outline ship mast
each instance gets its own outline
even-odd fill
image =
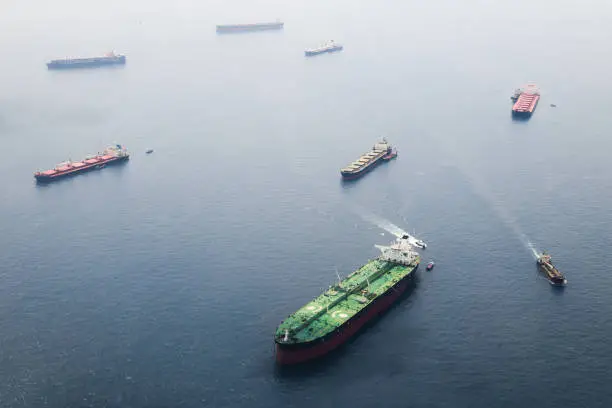
[[[334,266],[335,270],[338,280],[338,287],[342,289],[341,278],[338,271],[337,267],[335,267]]]

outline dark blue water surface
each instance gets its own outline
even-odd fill
[[[612,9],[608,1],[347,1],[113,1],[40,0],[5,4],[0,15],[2,62],[0,81],[0,139],[2,143],[0,213],[0,406],[5,407],[611,407],[612,320],[611,315],[612,175],[610,124]],[[378,253],[373,244],[386,244],[394,237],[369,220],[372,214],[415,234],[429,243],[423,260],[436,259],[434,271],[421,270],[413,288],[393,309],[335,354],[302,368],[278,369],[274,362],[273,335],[278,322],[335,280],[334,266],[344,275]],[[131,162],[43,187],[36,186],[31,173],[70,158],[76,161],[117,141],[132,152]],[[357,182],[341,184],[339,169],[368,149],[380,135],[397,145],[400,156]],[[57,57],[98,55],[113,49],[128,56],[126,67],[62,72],[47,72],[46,61]],[[532,80],[542,88],[542,100],[530,122],[515,122],[510,116],[512,90]],[[537,271],[529,242],[538,250],[548,249],[570,282],[564,290],[553,289]],[[235,35],[215,35],[215,24],[267,21],[284,20],[285,30]],[[305,59],[302,51],[332,38],[345,46],[344,52]]]

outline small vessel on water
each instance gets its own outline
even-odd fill
[[[126,56],[110,52],[100,57],[78,58],[69,58],[53,60],[47,63],[47,67],[51,70],[56,69],[63,69],[86,68],[114,65],[124,65],[126,62]]]
[[[426,269],[428,270],[432,270],[434,268],[435,264],[433,261],[430,261],[427,265]]]
[[[426,249],[427,247],[427,245],[424,241],[416,239],[411,242],[413,246],[415,246],[422,249]]]
[[[117,144],[106,149],[101,153],[87,157],[83,160],[78,162],[67,161],[56,165],[54,169],[43,171],[38,171],[33,174],[37,182],[49,182],[97,169],[103,168],[107,165],[125,162],[130,158],[124,146]]]
[[[403,234],[401,238],[406,240],[413,246],[421,249],[425,249],[427,248],[427,244],[423,241],[407,234]]]
[[[536,85],[530,84],[524,88],[516,90],[512,98],[516,97],[515,102],[512,108],[512,115],[515,117],[523,117],[527,118],[531,116],[535,109],[537,105],[540,98],[540,92]]]
[[[355,179],[365,174],[382,162],[391,160],[397,157],[397,151],[383,138],[381,141],[375,144],[370,152],[365,153],[358,159],[341,170],[341,174],[344,179]]]
[[[147,149],[145,153],[148,154],[154,153],[153,152],[154,150],[152,149]]]
[[[551,285],[556,286],[564,286],[567,284],[567,280],[565,278],[551,262],[551,256],[544,252],[537,257],[537,263],[540,269],[545,273],[548,280]]]
[[[380,255],[351,273],[342,280],[338,274],[338,282],[323,293],[299,309],[281,322],[275,333],[276,361],[280,364],[296,364],[322,356],[339,346],[355,335],[361,327],[387,309],[405,292],[419,265],[421,259],[406,239],[399,238],[388,246],[377,246],[381,251]]]
[[[246,32],[252,31],[275,30],[283,29],[284,23],[279,20],[275,22],[254,23],[248,24],[240,24],[218,25],[216,27],[216,31],[219,33]]]
[[[313,56],[318,55],[324,53],[330,53],[342,50],[343,46],[334,42],[334,40],[331,40],[318,47],[310,49],[305,49],[305,56]]]

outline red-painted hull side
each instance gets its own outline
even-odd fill
[[[411,280],[413,275],[416,271],[413,272],[382,295],[373,303],[325,338],[306,345],[287,345],[276,343],[276,361],[280,364],[295,364],[304,362],[324,355],[333,350],[345,342],[358,332],[365,324],[390,307],[393,303],[397,301],[406,290]]]
[[[68,170],[58,171],[54,173],[49,175],[40,173],[35,173],[34,177],[40,182],[48,182],[83,173],[96,169],[99,169],[107,165],[111,165],[117,163],[121,163],[127,161],[129,158],[129,156],[124,156],[120,157],[114,157],[109,159],[101,160],[97,162],[90,164],[85,165],[77,168],[72,168]]]

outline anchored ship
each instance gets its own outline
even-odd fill
[[[48,69],[67,69],[80,68],[97,67],[111,65],[124,65],[126,62],[126,56],[111,52],[101,57],[81,58],[69,58],[54,60],[47,63]]]
[[[258,23],[246,24],[218,25],[216,27],[216,31],[219,33],[242,32],[252,31],[273,30],[283,29],[284,23],[278,20],[275,22]]]
[[[380,163],[384,161],[388,161],[397,157],[397,151],[383,138],[382,140],[374,145],[371,151],[364,154],[358,159],[341,170],[341,174],[344,179],[354,179],[359,177],[370,171]]]
[[[358,332],[362,326],[388,308],[396,301],[407,288],[420,262],[420,256],[413,249],[407,239],[400,238],[388,246],[377,246],[381,251],[380,256],[368,262],[342,280],[338,277],[338,282],[322,294],[305,305],[281,322],[275,333],[276,361],[281,364],[295,364],[319,357],[338,347]]]
[[[79,174],[92,170],[99,169],[111,164],[123,163],[129,159],[129,155],[124,146],[118,145],[109,147],[102,152],[96,155],[88,156],[84,160],[76,162],[69,161],[60,163],[53,169],[43,171],[39,171],[34,174],[35,179],[39,182],[51,182],[62,178]]]
[[[537,105],[540,98],[540,93],[538,88],[535,85],[531,84],[524,88],[515,90],[515,92],[511,98],[515,102],[512,108],[512,112],[513,116],[518,117],[530,117],[534,111]]]
[[[553,286],[564,286],[567,284],[567,280],[565,278],[551,262],[551,256],[545,252],[538,256],[537,263],[540,269],[545,273],[548,280]]]
[[[334,40],[332,40],[316,48],[310,49],[305,50],[305,55],[308,56],[312,56],[324,53],[330,53],[342,50],[343,46],[334,42]]]

